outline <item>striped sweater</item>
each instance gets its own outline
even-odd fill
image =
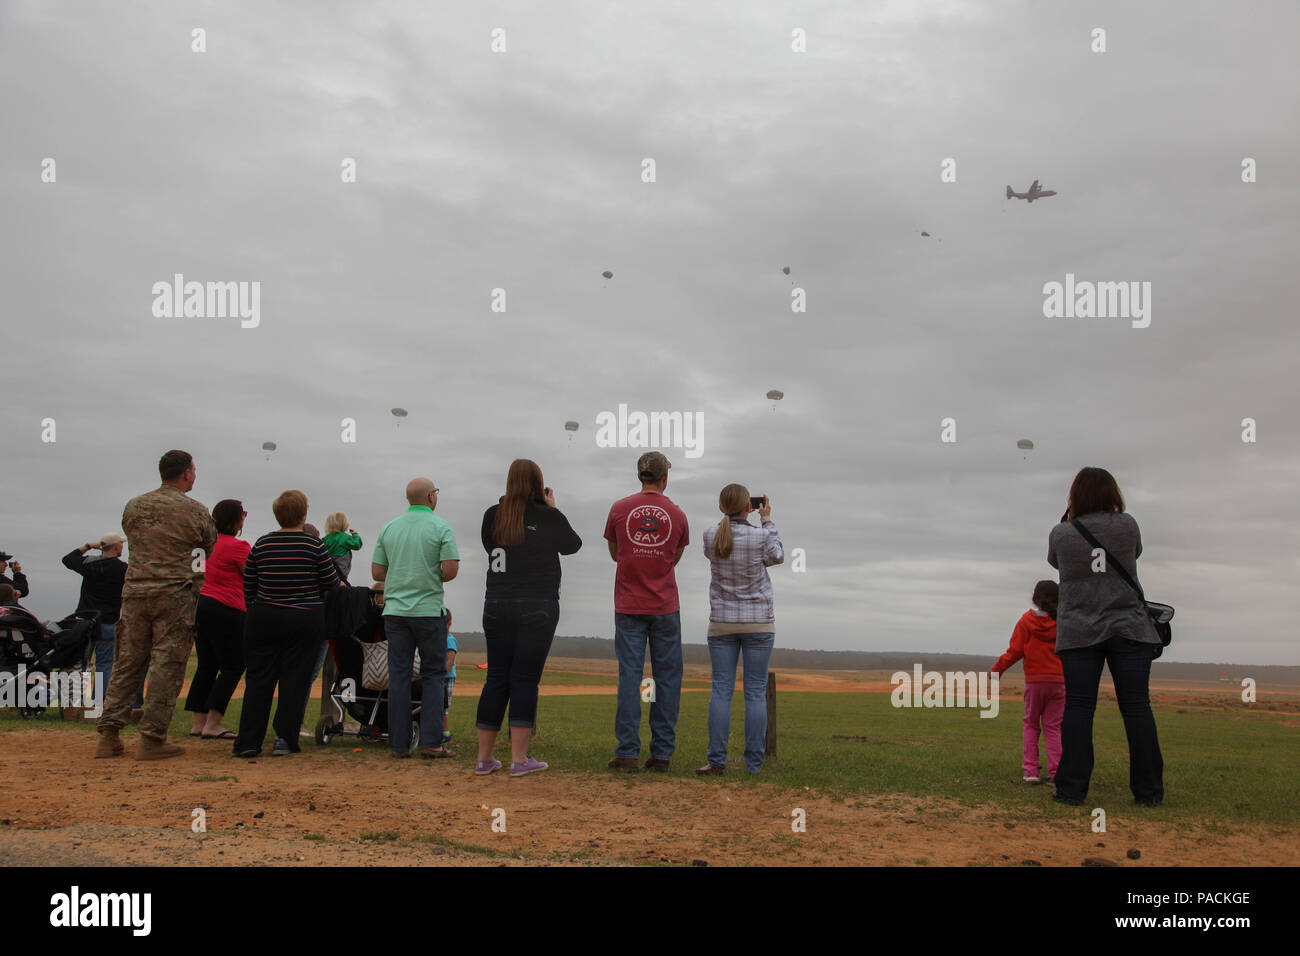
[[[339,584],[338,574],[326,548],[320,540],[302,531],[276,531],[260,536],[249,553],[244,567],[244,591],[247,604],[261,603],[300,608],[318,608],[323,606],[323,592]]]

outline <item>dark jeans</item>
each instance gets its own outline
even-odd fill
[[[197,630],[195,643],[198,654],[198,663],[185,706],[186,711],[201,713],[214,710],[224,715],[244,670],[243,644],[244,638],[245,612],[227,605],[210,596],[199,596],[196,618]]]
[[[1066,702],[1061,728],[1062,754],[1055,779],[1057,793],[1065,800],[1082,800],[1086,798],[1094,763],[1093,722],[1103,664],[1109,666],[1128,742],[1130,758],[1130,788],[1136,800],[1143,803],[1158,802],[1163,798],[1163,763],[1149,697],[1149,680],[1151,663],[1159,646],[1113,637],[1096,646],[1059,651],[1065,679]]]
[[[246,615],[244,654],[247,671],[245,696],[233,751],[260,750],[265,736],[273,696],[278,683],[279,695],[273,725],[276,736],[285,740],[291,751],[299,751],[298,733],[305,700],[309,690],[309,673],[318,647],[324,635],[324,616],[322,608],[302,609],[255,603]]]
[[[96,670],[102,674],[102,696],[106,699],[107,688],[110,680],[116,646],[115,632],[116,618],[111,623],[100,623],[100,636],[94,640],[94,654]],[[143,694],[144,682],[142,678],[140,691],[137,697],[135,708],[142,708],[144,700]]]
[[[558,622],[559,606],[557,599],[491,599],[485,601],[483,619],[488,661],[488,671],[477,709],[476,725],[479,729],[499,731],[509,703],[509,726],[532,728],[535,724],[538,696],[538,686]]]
[[[383,619],[389,647],[388,733],[390,745],[395,753],[405,753],[410,750],[412,717],[411,692],[415,652],[418,648],[421,660],[421,676],[420,749],[434,749],[442,747],[443,711],[439,704],[443,699],[446,668],[446,646],[447,630],[446,617],[404,617],[386,614]]]

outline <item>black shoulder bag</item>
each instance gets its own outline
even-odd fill
[[[1124,581],[1136,591],[1146,610],[1161,641],[1162,649],[1171,643],[1172,633],[1170,622],[1176,610],[1171,606],[1146,600],[1143,590],[1137,582],[1103,545],[1085,527],[1077,517],[1071,523],[1084,539],[1094,547],[1103,551],[1106,557],[1109,567],[1113,567]],[[1161,656],[1158,651],[1156,657]]]

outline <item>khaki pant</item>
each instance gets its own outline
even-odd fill
[[[121,612],[116,628],[116,646],[112,672],[104,703],[104,711],[96,726],[99,731],[119,730],[127,724],[141,683],[146,673],[151,673],[139,726],[141,736],[161,741],[166,739],[194,641],[197,591],[187,587],[170,593],[123,597]]]

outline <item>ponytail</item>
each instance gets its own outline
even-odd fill
[[[1042,580],[1037,583],[1032,596],[1033,603],[1056,621],[1059,601],[1059,586],[1056,582],[1049,580]]]
[[[731,556],[733,549],[733,537],[730,525],[732,516],[742,514],[749,503],[749,493],[746,487],[733,483],[725,487],[719,495],[719,508],[724,514],[723,519],[719,522],[713,544],[714,553],[718,558],[726,559]]]

